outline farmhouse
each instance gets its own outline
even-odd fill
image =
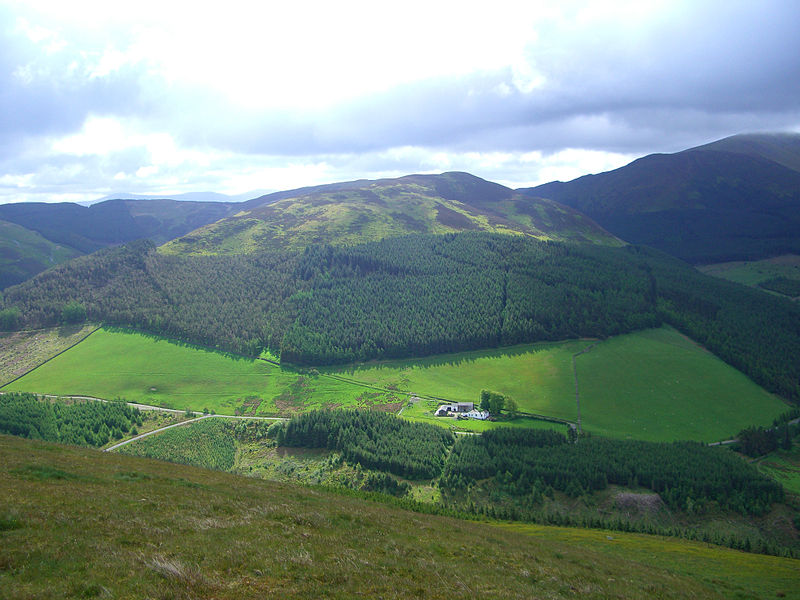
[[[482,420],[486,420],[490,417],[490,413],[487,411],[482,411],[475,409],[463,414],[464,417],[473,419]]]
[[[438,417],[443,416],[455,416],[473,411],[474,407],[474,403],[470,402],[460,402],[458,403],[446,404],[438,407],[434,415]]]

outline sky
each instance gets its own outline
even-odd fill
[[[88,201],[116,193],[168,195],[192,192],[235,194],[272,191],[331,182],[461,170],[512,187],[525,187],[613,169],[652,152],[674,152],[741,132],[800,131],[800,4],[797,0],[583,1],[403,2],[182,2],[0,1],[0,203],[26,201]]]

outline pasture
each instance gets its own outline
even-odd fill
[[[403,410],[403,417],[479,431],[494,425],[483,423],[436,419],[432,416],[437,397],[451,401],[478,401],[483,388],[515,398],[521,411],[577,421],[577,415],[572,358],[574,353],[592,347],[576,359],[583,431],[614,437],[658,441],[686,439],[716,441],[733,437],[741,429],[752,424],[765,425],[787,409],[784,403],[755,384],[748,378],[671,328],[665,327],[616,337],[601,342],[581,341],[526,345],[488,351],[470,352],[420,359],[367,364],[342,370],[329,369],[324,371],[385,388],[416,394],[423,400]],[[512,425],[550,427],[546,423],[517,419]]]
[[[122,397],[129,401],[177,409],[207,410],[222,414],[269,415],[288,415],[315,407],[332,406],[371,406],[397,402],[395,396],[333,379],[282,368],[264,361],[234,356],[153,336],[126,331],[100,329],[68,351],[45,363],[3,389],[57,395],[84,395],[110,399]]]
[[[546,422],[525,419],[496,423],[444,420],[432,417],[437,401],[479,401],[481,389],[488,389],[514,398],[520,411],[575,421],[578,417],[572,361],[573,354],[592,347],[576,358],[583,430],[612,437],[660,441],[691,439],[711,442],[732,437],[741,429],[752,424],[765,425],[786,409],[784,403],[720,360],[669,327],[610,338],[599,343],[578,340],[517,346],[508,348],[305,371],[283,368],[265,361],[234,356],[157,337],[126,331],[100,329],[77,345],[2,389],[9,391],[116,398],[172,408],[246,415],[289,415],[320,407],[350,407],[373,408],[395,412],[404,406],[403,417],[476,432],[500,425],[554,427]],[[421,401],[406,407],[410,394],[421,397]]]
[[[577,359],[583,428],[595,433],[616,437],[654,441],[689,439],[709,442],[731,438],[748,425],[767,425],[787,408],[783,401],[762,389],[748,378],[673,329],[661,328],[613,338],[605,341]]]
[[[701,272],[710,275],[746,285],[756,287],[759,283],[775,277],[785,277],[789,279],[800,280],[800,256],[791,254],[757,261],[742,261],[711,264],[698,267]]]

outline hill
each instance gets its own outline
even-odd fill
[[[616,235],[632,243],[649,245],[693,263],[708,263],[735,260],[751,260],[800,251],[800,135],[787,134],[779,136],[759,135],[737,136],[674,154],[654,154],[639,159],[620,169],[596,175],[588,175],[569,182],[554,182],[519,191],[556,200],[584,213]]]
[[[697,150],[708,150],[724,152],[730,152],[763,158],[775,162],[793,170],[800,172],[800,135],[785,133],[765,133],[761,134],[742,134],[732,136],[698,147]]]
[[[584,216],[569,208],[549,200],[533,199],[498,184],[489,182],[466,173],[445,173],[440,175],[410,175],[396,179],[364,180],[304,188],[267,195],[241,204],[236,214],[201,228],[164,245],[162,251],[169,254],[238,254],[278,248],[301,249],[313,243],[353,244],[416,233],[449,233],[463,231],[481,231],[529,235],[541,239],[588,242],[616,245],[621,243]]]
[[[77,250],[70,247],[55,243],[47,239],[37,232],[10,222],[0,221],[0,289],[17,284],[56,264],[61,263],[80,254]]]
[[[757,555],[675,539],[615,532],[473,522],[411,512],[350,495],[250,479],[219,472],[0,436],[0,536],[0,584],[6,597],[55,596],[59,597],[290,598],[416,597],[435,598],[487,598],[572,597],[578,592],[595,597],[658,598],[796,597],[796,560]]]
[[[0,285],[4,288],[22,281],[49,267],[79,255],[93,252],[101,248],[144,238],[161,243],[208,223],[222,218],[232,211],[234,205],[216,202],[195,202],[171,200],[110,200],[87,207],[72,203],[24,203],[0,205],[0,219],[7,223],[0,227],[0,250],[2,257],[0,264]]]

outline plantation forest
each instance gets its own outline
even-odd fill
[[[526,237],[481,233],[414,235],[345,247],[317,245],[298,253],[269,252],[234,256],[166,256],[144,241],[106,250],[63,264],[4,292],[4,315],[19,328],[55,325],[82,308],[88,320],[129,327],[254,357],[266,347],[279,354],[282,362],[300,365],[324,365],[380,358],[419,356],[521,343],[582,337],[604,337],[669,323],[771,391],[794,400],[800,399],[800,306],[791,301],[700,274],[686,264],[650,249],[633,246],[618,248],[536,241]]]

